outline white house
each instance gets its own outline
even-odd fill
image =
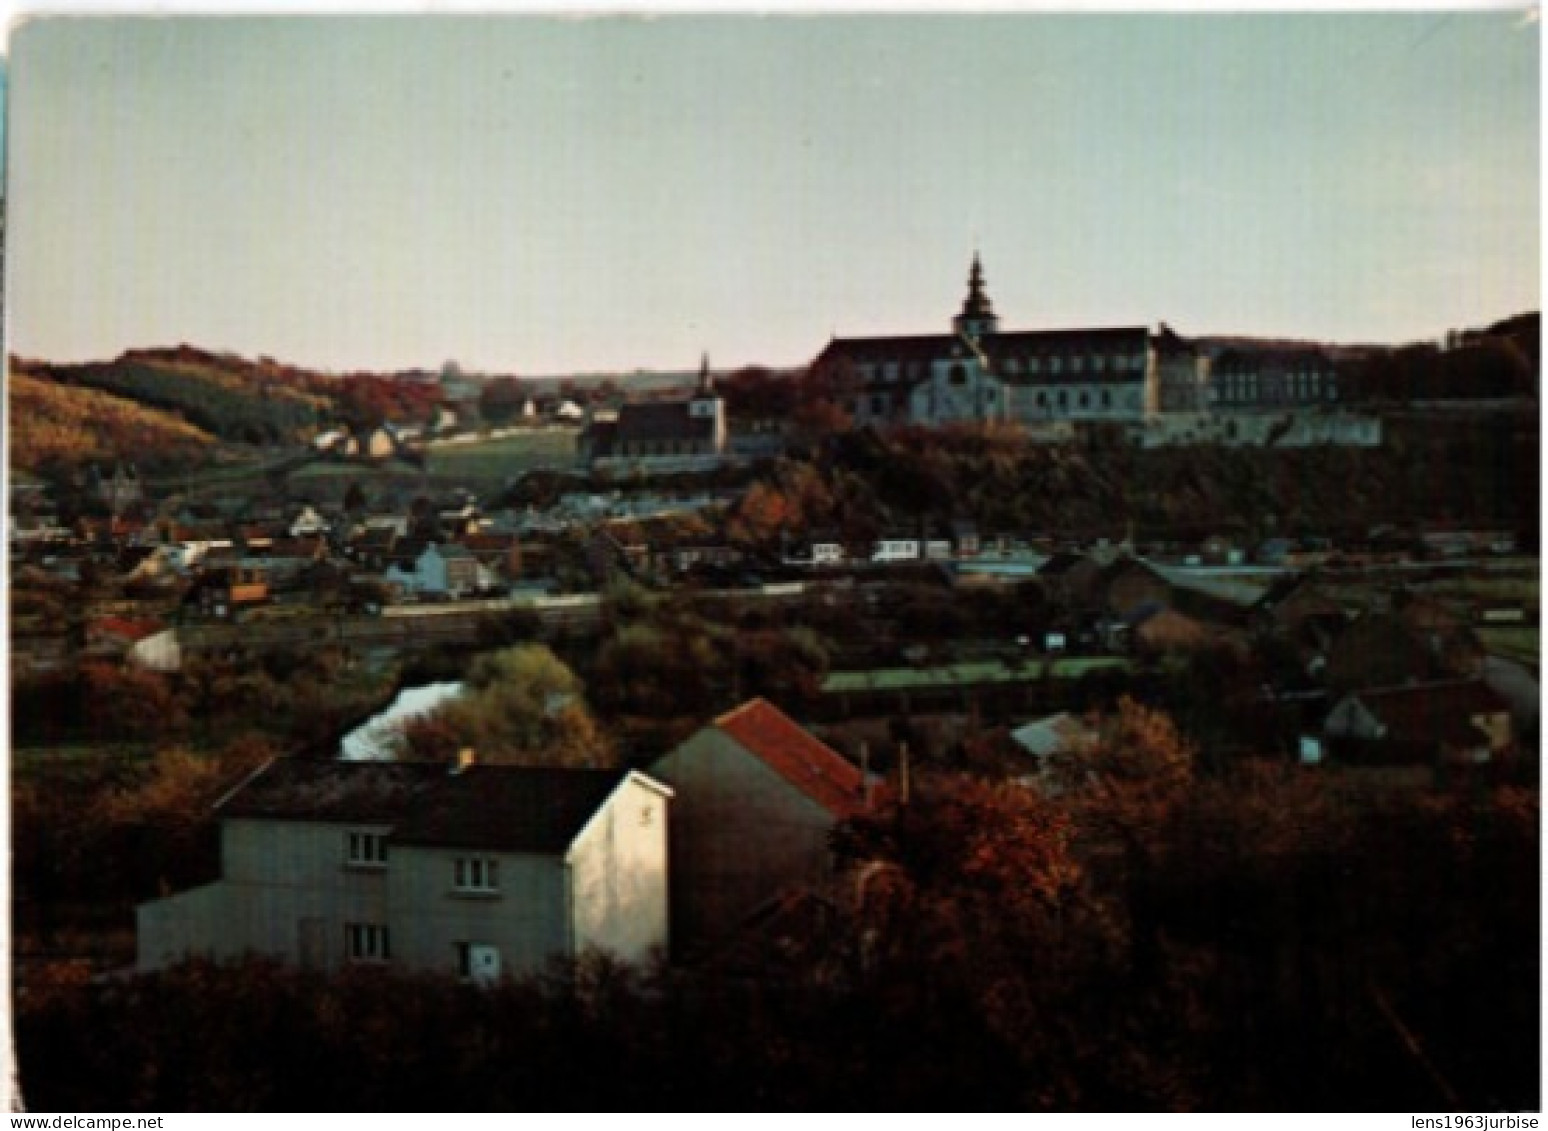
[[[669,788],[638,772],[415,763],[326,761],[288,758],[271,761],[219,804],[223,867],[220,881],[138,907],[138,968],[155,970],[194,954],[225,961],[246,954],[266,955],[308,969],[333,970],[352,963],[384,964],[480,979],[537,972],[551,959],[602,950],[630,962],[643,962],[668,945],[667,853]]]

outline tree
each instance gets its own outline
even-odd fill
[[[613,748],[585,702],[583,685],[577,676],[544,645],[526,644],[479,656],[470,669],[463,695],[441,706],[426,720],[404,731],[404,742],[416,756],[445,757],[452,749],[473,748],[481,761],[500,764],[588,768],[599,768],[617,764]]]
[[[1117,712],[1103,721],[1096,744],[1058,751],[1050,763],[1054,778],[1090,844],[1090,851],[1116,853],[1129,923],[1131,973],[1137,982],[1153,980],[1160,960],[1158,879],[1162,872],[1162,852],[1175,815],[1189,797],[1194,774],[1194,750],[1167,715],[1145,707],[1125,696],[1119,702]]]

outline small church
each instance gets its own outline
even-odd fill
[[[716,390],[706,354],[702,361],[697,385],[690,397],[625,403],[618,410],[615,420],[596,419],[588,426],[583,442],[590,459],[655,459],[724,457],[730,448],[724,400]]]

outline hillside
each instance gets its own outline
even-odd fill
[[[333,400],[327,395],[328,379],[267,360],[256,362],[184,346],[173,349],[131,351],[110,362],[58,366],[45,363],[19,362],[12,368],[41,380],[79,389],[94,389],[178,416],[207,433],[228,441],[256,443],[296,440],[333,413]]]
[[[178,417],[109,393],[57,383],[14,370],[9,378],[11,463],[13,468],[33,472],[51,464],[71,464],[126,456],[150,467],[167,460],[192,457],[214,446],[215,437]]]
[[[1380,524],[1433,527],[1493,526],[1511,529],[1535,540],[1538,523],[1539,426],[1534,412],[1482,414],[1457,420],[1426,417],[1393,421],[1381,448],[1177,448],[1142,450],[1098,437],[1073,447],[1028,446],[1013,434],[913,430],[884,437],[862,432],[834,440],[818,460],[814,475],[786,461],[765,477],[778,492],[780,506],[819,527],[840,530],[916,529],[921,520],[972,519],[982,530],[1051,532],[1082,537],[1185,538],[1227,531],[1259,538],[1278,533],[1360,535]]]

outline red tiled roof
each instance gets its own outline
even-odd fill
[[[715,720],[716,727],[766,764],[811,799],[841,819],[859,814],[864,809],[864,788],[862,773],[835,751],[817,739],[764,699],[757,697]]]

